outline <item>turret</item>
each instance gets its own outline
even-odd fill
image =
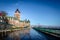
[[[20,19],[20,12],[17,8],[14,15],[15,19],[16,17],[19,21]]]

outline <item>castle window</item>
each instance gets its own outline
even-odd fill
[[[11,18],[10,19],[11,21]]]

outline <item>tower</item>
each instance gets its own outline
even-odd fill
[[[15,19],[16,17],[19,21],[20,19],[20,12],[17,8],[14,15]]]

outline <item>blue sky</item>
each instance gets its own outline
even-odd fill
[[[21,14],[21,20],[28,19],[31,21],[31,25],[39,24],[44,25],[51,25],[58,26],[56,25],[60,26],[60,1],[58,0],[42,0],[44,1],[38,0],[0,0],[0,11],[2,11],[2,10],[7,12],[9,16],[14,16],[14,13],[17,8],[20,10]]]

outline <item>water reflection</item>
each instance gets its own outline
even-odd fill
[[[11,33],[7,36],[5,40],[47,40],[43,34],[42,33],[40,34],[36,31],[33,29],[28,30],[30,29],[23,29],[25,30],[16,31]]]

